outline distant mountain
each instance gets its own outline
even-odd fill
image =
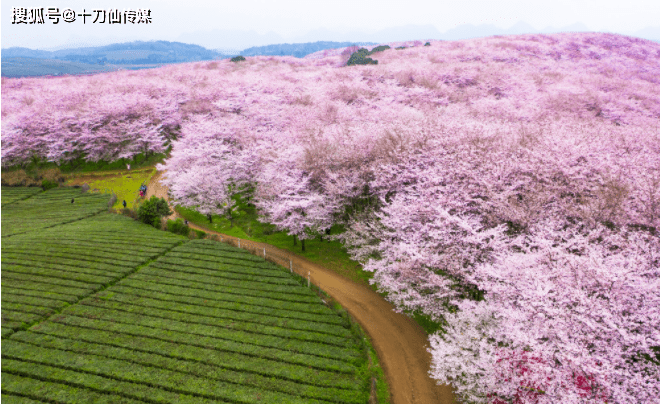
[[[522,21],[507,29],[499,28],[493,25],[460,25],[442,33],[432,25],[415,26],[411,25],[390,28],[369,34],[357,31],[338,33],[322,28],[298,36],[290,43],[271,44],[275,41],[284,42],[279,35],[272,33],[262,35],[252,31],[215,30],[210,32],[187,33],[179,37],[191,42],[201,43],[215,49],[208,49],[202,46],[179,42],[159,41],[138,41],[112,44],[103,46],[65,49],[51,51],[14,47],[1,50],[2,77],[12,77],[75,74],[90,74],[103,71],[150,68],[167,64],[229,58],[236,55],[253,56],[261,55],[302,57],[320,50],[338,48],[353,45],[368,45],[409,40],[457,40],[498,35],[515,35],[532,33],[587,32],[592,30],[582,24],[575,24],[558,29],[549,27],[539,31]],[[629,35],[660,42],[660,26],[645,28]],[[248,47],[256,43],[261,45]]]
[[[115,64],[119,65],[126,64],[134,65],[139,64],[176,63],[216,59],[220,54],[200,46],[175,42],[161,41],[144,42],[140,41],[96,47],[66,49],[55,51],[32,50],[25,48],[13,48],[3,49],[1,54],[3,59],[7,57],[23,57],[60,60],[72,62],[92,64]]]
[[[120,66],[108,65],[93,65],[59,60],[38,58],[18,57],[2,57],[1,65],[2,71],[2,77],[25,77],[69,75],[95,74],[102,72],[114,71],[120,69]]]
[[[240,55],[245,56],[255,56],[260,55],[279,56],[290,55],[301,58],[307,55],[321,50],[341,48],[354,45],[362,46],[371,45],[375,45],[378,43],[362,42],[341,42],[320,41],[312,43],[281,44],[256,47],[252,47],[239,52]]]
[[[36,50],[16,47],[1,50],[2,77],[23,77],[28,76],[92,74],[100,72],[117,70],[121,68],[130,69],[135,69],[156,67],[165,64],[191,62],[221,58],[223,54],[206,49],[201,46],[167,41],[136,41],[127,43],[113,44],[104,46],[67,49],[52,51]]]
[[[298,57],[302,57],[320,50],[338,48],[353,45],[375,45],[375,43],[361,42],[321,42],[271,45],[249,48],[243,51],[237,50],[210,50],[198,45],[191,45],[178,42],[158,41],[147,42],[137,41],[127,43],[113,44],[104,46],[67,49],[52,51],[37,50],[15,47],[2,50],[2,77],[17,77],[74,74],[89,74],[120,69],[136,69],[151,68],[173,63],[191,62],[226,58],[238,55],[251,56],[263,55],[280,56],[288,55]]]
[[[39,50],[33,50],[28,48],[20,47],[11,47],[13,48],[2,49],[0,54],[2,58],[19,57],[35,58],[39,58],[43,59],[52,58],[53,53],[49,51]]]

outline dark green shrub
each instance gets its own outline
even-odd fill
[[[354,65],[358,65],[377,64],[378,61],[367,57],[369,54],[369,50],[362,48],[352,54],[347,62],[347,66]]]
[[[426,46],[431,46],[430,42],[427,42],[423,45]]]
[[[389,45],[383,45],[373,48],[372,51],[368,54],[374,54],[374,53],[383,51],[391,48]]]
[[[194,231],[195,231],[197,238],[201,239],[205,238],[206,234],[204,231],[195,229]]]
[[[182,219],[178,218],[174,221],[172,220],[168,220],[167,223],[166,228],[167,226],[167,231],[185,236],[188,236],[190,232],[190,228],[186,225],[185,224]]]
[[[60,185],[56,182],[45,179],[46,180],[43,180],[41,185],[44,190],[45,191],[55,188],[59,186]]]
[[[230,59],[233,62],[245,61],[246,60],[245,57],[239,55],[239,56],[234,57]]]
[[[156,196],[152,196],[151,198],[140,205],[137,212],[138,219],[144,223],[149,224],[157,228],[161,228],[161,218],[172,214],[171,210],[170,210],[166,200],[162,198],[157,198]]]

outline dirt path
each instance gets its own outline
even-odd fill
[[[251,242],[252,245],[267,246],[268,250],[275,251],[280,255],[292,258],[297,272],[310,273],[312,278],[329,295],[345,308],[358,322],[370,337],[388,381],[393,404],[421,404],[432,403],[447,404],[454,403],[451,388],[447,386],[439,386],[428,375],[431,363],[431,355],[426,350],[428,343],[425,333],[421,327],[405,315],[395,313],[393,305],[366,286],[357,284],[329,270],[287,251],[278,249],[269,245]],[[161,177],[160,171],[152,179],[147,192],[147,197],[154,195],[167,198],[167,189],[158,182]],[[225,239],[234,238],[191,224],[190,227],[202,230],[208,233],[220,235]]]

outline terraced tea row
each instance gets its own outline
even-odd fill
[[[115,215],[102,213],[67,224],[63,224],[39,231],[5,237],[2,244],[2,314],[3,318],[2,397],[6,402],[207,403],[366,403],[369,396],[367,362],[359,337],[353,334],[347,321],[320,302],[318,297],[291,277],[289,271],[233,247],[207,240],[191,241]],[[33,197],[12,204],[27,202]]]
[[[28,233],[4,238],[2,245],[2,318],[3,336],[26,325],[37,321],[101,289],[134,271],[142,265],[185,239],[174,235],[147,228],[128,218],[107,214],[102,214],[95,217],[35,233]],[[126,239],[140,234],[141,240],[130,245],[117,246],[109,239],[97,250],[88,240],[88,235],[97,233],[100,226]]]
[[[5,342],[10,353],[3,355],[2,368],[3,372],[29,376],[47,377],[51,380],[68,384],[72,382],[85,387],[96,387],[86,376],[100,376],[113,381],[133,383],[190,396],[225,402],[312,403],[324,398],[329,401],[344,396],[353,402],[356,396],[338,389],[308,386],[243,372],[232,372],[221,367],[177,360],[158,355],[138,353],[132,350],[126,350],[109,347],[89,354],[86,347],[73,345],[73,347],[63,346],[63,341],[54,338],[52,345],[46,338],[41,336],[31,339],[31,333],[21,333],[14,338]],[[121,393],[130,398],[145,398],[137,396],[132,388]],[[300,397],[301,393],[310,396],[316,396],[317,399]],[[27,339],[28,343],[18,339]]]
[[[1,204],[3,208],[7,205],[14,202],[28,198],[42,192],[42,189],[39,187],[13,187],[1,186],[2,199]]]
[[[66,308],[58,315],[6,340],[3,352],[3,371],[22,378],[33,377],[43,381],[43,375],[50,374],[47,382],[91,389],[95,384],[87,376],[108,378],[117,383],[133,383],[141,385],[121,392],[124,398],[143,400],[148,397],[138,393],[144,386],[220,402],[330,402],[363,403],[368,399],[365,382],[360,376],[366,365],[359,343],[339,317],[330,309],[319,304],[319,298],[294,282],[282,282],[281,288],[288,288],[294,307],[307,308],[306,318],[295,318],[296,311],[284,308],[271,311],[269,316],[241,310],[242,304],[223,299],[238,281],[247,292],[251,282],[264,296],[252,298],[255,304],[245,307],[254,311],[269,307],[273,299],[264,288],[273,279],[288,279],[288,273],[267,262],[250,260],[244,268],[234,262],[243,252],[218,244],[190,240],[109,288]],[[181,289],[166,282],[171,279],[161,275],[175,272],[159,268],[159,263],[192,247],[215,256],[219,265],[230,265],[232,278],[222,278],[222,271],[195,267],[200,279],[189,280],[184,289],[193,294],[209,285],[218,292],[227,289],[218,299],[215,294],[196,297],[195,302],[181,301],[181,295],[171,294],[169,288]],[[267,276],[265,283],[254,279],[254,274],[240,276],[241,268],[255,270],[255,265]],[[282,304],[286,304],[286,289],[281,289],[277,296]],[[202,265],[204,261],[188,257],[190,266]],[[147,285],[161,291],[153,293],[139,287]],[[103,390],[111,394],[119,390]]]
[[[271,317],[307,320],[312,320],[320,324],[324,323],[336,325],[344,322],[334,314],[323,316],[316,312],[307,313],[296,310],[291,310],[291,305],[282,304],[278,302],[265,306],[258,305],[259,301],[252,299],[243,299],[239,296],[218,294],[201,289],[192,289],[168,285],[166,293],[161,292],[162,287],[146,282],[135,280],[134,276],[113,287],[113,292],[125,292],[137,297],[146,297],[175,302],[195,304],[203,304],[208,307],[237,311]]]
[[[106,194],[82,193],[80,189],[69,188],[59,189],[53,189],[46,192],[41,192],[22,200],[15,200],[15,196],[20,192],[9,193],[7,201],[14,201],[5,204],[5,192],[3,187],[3,204],[2,233],[3,237],[22,233],[31,232],[61,224],[71,222],[94,215],[106,209],[110,197]]]
[[[196,315],[214,318],[221,322],[226,319],[228,321],[240,321],[252,324],[276,327],[284,327],[288,329],[334,335],[342,339],[351,337],[351,333],[347,330],[334,324],[315,321],[315,318],[305,320],[297,319],[286,316],[288,313],[283,311],[284,317],[274,315],[268,316],[247,312],[243,310],[231,310],[215,307],[214,301],[198,302],[192,305],[188,302],[172,301],[161,294],[157,297],[153,296],[143,296],[131,294],[129,290],[125,289],[123,294],[114,288],[112,292],[103,292],[100,296],[103,301],[97,300],[89,303],[94,306],[109,308],[113,307],[122,308],[129,304],[134,306],[144,308],[143,312],[152,311],[157,314],[159,310],[165,310],[177,316],[192,320]],[[316,340],[307,336],[301,336],[302,339]],[[344,342],[339,340],[338,345],[343,346]]]

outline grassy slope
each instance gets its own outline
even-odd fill
[[[113,193],[117,196],[117,200],[112,208],[118,209],[122,208],[122,201],[127,201],[127,208],[132,209],[137,207],[139,196],[139,189],[142,184],[148,184],[152,176],[156,173],[156,169],[151,166],[146,168],[128,171],[124,170],[103,172],[85,173],[81,173],[70,176],[65,185],[80,185],[86,182],[93,190],[97,189],[101,192],[106,193]]]

